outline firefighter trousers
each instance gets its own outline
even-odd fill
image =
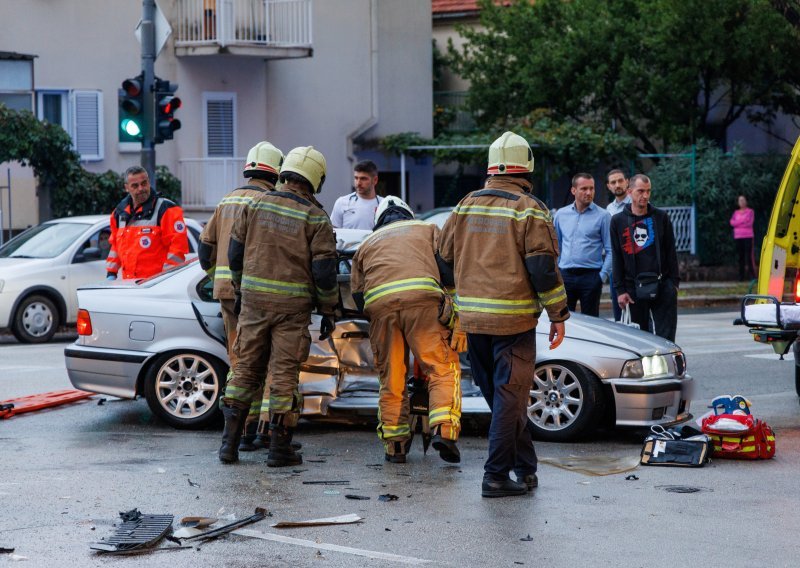
[[[441,434],[444,439],[457,440],[460,430],[461,404],[460,369],[458,357],[449,344],[450,331],[438,321],[438,303],[434,301],[430,306],[406,307],[399,309],[385,309],[371,315],[370,330],[370,340],[380,380],[378,434],[388,448],[393,447],[395,442],[404,442],[410,438],[409,413],[409,402],[407,392],[408,366],[408,350],[413,353],[423,372],[428,378],[429,402],[429,422],[431,429],[441,424]]]
[[[219,299],[220,306],[226,337],[227,344],[226,346],[230,363],[228,378],[232,378],[236,362],[236,358],[234,347],[237,334],[238,318],[234,312],[235,299]],[[258,392],[254,397],[246,421],[246,427],[254,421],[258,421],[262,410],[262,406],[266,406],[268,414],[268,393],[265,400],[262,392]],[[268,416],[266,420],[268,422]]]
[[[479,334],[467,334],[468,350],[473,378],[480,389],[491,411],[491,421],[488,439],[488,457],[484,466],[485,478],[501,481],[509,478],[509,472],[513,469],[519,481],[526,475],[535,473],[537,469],[537,459],[528,424],[527,408],[535,369],[535,355],[536,349],[535,328],[522,333],[504,336]]]
[[[233,375],[227,383],[222,404],[249,410],[254,401],[260,401],[262,389],[268,388],[269,397],[269,411],[274,415],[281,415],[284,426],[295,427],[302,410],[302,398],[299,393],[299,367],[308,357],[311,340],[309,330],[310,312],[282,314],[244,303],[241,311],[234,350],[237,361]]]

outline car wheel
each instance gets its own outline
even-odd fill
[[[530,395],[530,404],[528,408],[529,428],[533,436],[540,440],[562,442],[576,439],[596,425],[603,412],[603,396],[600,382],[591,372],[577,364],[566,362],[550,362],[537,366]]]
[[[145,377],[144,394],[151,411],[168,424],[177,428],[202,428],[215,421],[219,412],[218,403],[223,387],[227,371],[225,365],[211,357],[189,352],[163,354],[150,366]]]
[[[42,295],[32,295],[25,298],[18,307],[14,316],[12,332],[19,341],[25,343],[44,343],[51,340],[59,325],[59,313],[53,301]]]

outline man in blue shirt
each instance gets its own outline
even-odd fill
[[[594,204],[595,186],[593,177],[587,173],[577,173],[572,180],[571,192],[575,198],[574,203],[557,211],[554,220],[560,251],[559,266],[567,293],[567,303],[570,310],[574,312],[580,300],[581,313],[593,316],[599,316],[599,308],[602,285],[609,280],[612,263],[612,253],[610,235],[610,213]]]

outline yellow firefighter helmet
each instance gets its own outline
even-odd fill
[[[524,138],[512,132],[507,131],[494,141],[490,147],[488,157],[488,174],[502,175],[534,172],[534,161],[531,148]]]
[[[284,159],[284,155],[277,147],[266,141],[262,141],[251,148],[248,153],[244,169],[244,173],[255,172],[262,172],[278,174]]]
[[[279,173],[292,172],[301,175],[310,183],[313,189],[314,193],[319,193],[325,180],[326,170],[326,161],[322,153],[315,149],[311,146],[294,148],[287,154]]]

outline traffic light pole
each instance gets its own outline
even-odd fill
[[[141,157],[141,165],[148,173],[152,187],[155,188],[156,184],[155,169],[156,161],[154,137],[155,133],[155,101],[154,86],[155,82],[154,63],[156,58],[155,39],[155,26],[154,22],[156,10],[155,0],[143,0],[143,13],[141,27],[141,62],[143,73],[143,133]]]

